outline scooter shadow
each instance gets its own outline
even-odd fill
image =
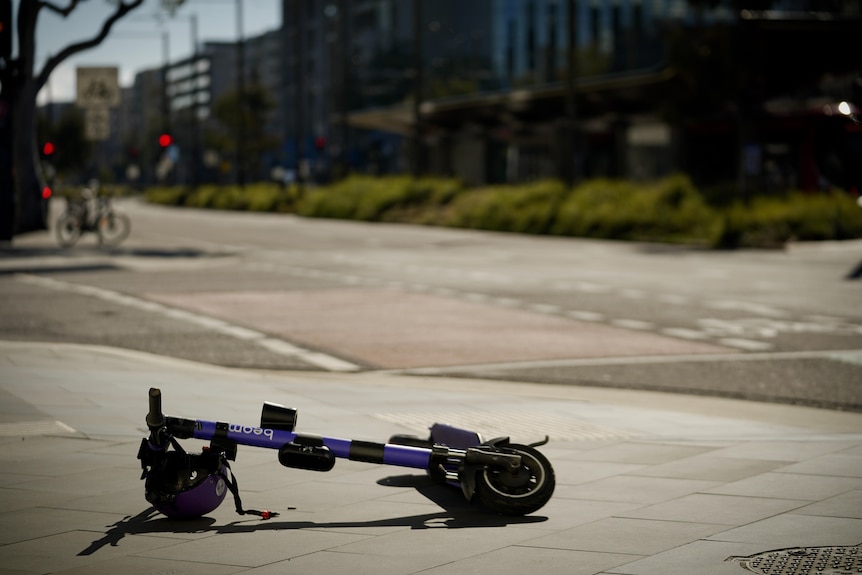
[[[323,522],[305,521],[287,521],[282,516],[264,521],[256,517],[218,525],[211,516],[187,520],[177,520],[164,517],[152,506],[133,516],[128,516],[109,527],[103,536],[78,553],[79,557],[91,555],[106,546],[116,547],[126,535],[154,534],[158,533],[215,534],[246,533],[261,531],[311,529],[335,529],[373,527],[405,527],[418,530],[433,529],[498,528],[513,524],[529,524],[547,521],[547,517],[534,515],[522,516],[506,516],[495,514],[465,500],[458,490],[436,484],[426,477],[406,475],[381,479],[377,484],[395,487],[411,487],[443,509],[439,512],[364,521]]]

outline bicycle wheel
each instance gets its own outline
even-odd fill
[[[65,247],[72,247],[77,241],[82,233],[80,219],[75,215],[67,213],[63,215],[57,220],[55,232],[60,246]]]
[[[99,217],[97,224],[97,230],[100,244],[111,246],[117,245],[125,239],[129,234],[130,230],[130,219],[124,214],[115,212],[111,210],[102,213]]]

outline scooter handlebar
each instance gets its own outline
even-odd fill
[[[162,412],[161,399],[161,393],[159,388],[150,388],[149,393],[149,411],[146,417],[147,426],[151,429],[155,429],[163,427],[167,420]]]

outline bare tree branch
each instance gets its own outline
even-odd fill
[[[70,0],[69,4],[66,8],[62,8],[46,0],[42,2],[42,7],[61,15],[66,18],[77,6],[80,0]]]
[[[99,45],[108,35],[115,22],[131,11],[143,4],[144,0],[132,0],[128,2],[124,0],[119,2],[115,11],[103,24],[99,33],[91,39],[69,45],[57,54],[46,61],[36,81],[36,93],[44,86],[53,70],[64,60],[77,53]],[[71,0],[67,14],[78,4],[78,0]],[[53,6],[45,2],[44,7]]]

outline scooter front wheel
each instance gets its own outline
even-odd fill
[[[515,473],[503,466],[490,466],[477,474],[476,491],[481,502],[486,508],[504,515],[524,515],[534,512],[542,507],[551,499],[555,486],[555,477],[553,469],[547,458],[537,450],[528,446],[516,444],[508,444],[500,451],[517,454],[521,457],[521,465]]]

